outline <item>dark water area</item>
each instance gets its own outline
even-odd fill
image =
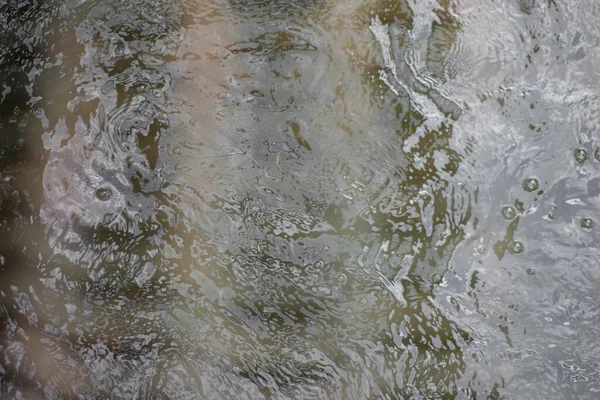
[[[600,3],[595,1],[515,0],[306,0],[256,1],[245,0],[21,1],[0,2],[0,399],[600,399],[600,248],[598,224],[600,205]]]

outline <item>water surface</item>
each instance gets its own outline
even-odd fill
[[[595,2],[441,0],[437,1],[345,0],[75,1],[9,2],[0,5],[0,387],[1,398],[280,399],[596,399],[600,390],[599,306],[597,295],[600,279],[597,213],[600,207],[599,78],[600,5]]]

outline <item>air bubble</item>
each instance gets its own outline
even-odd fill
[[[413,387],[409,385],[407,385],[401,389],[401,394],[406,397],[410,397],[414,395],[415,391]]]
[[[584,229],[589,230],[593,227],[593,220],[590,218],[582,218],[580,222],[580,226]]]
[[[511,254],[515,255],[520,254],[524,251],[524,246],[521,242],[517,241],[513,241],[509,244],[508,248],[508,250]]]
[[[578,163],[582,163],[586,161],[587,157],[587,152],[583,149],[579,148],[574,151],[574,155],[575,159]]]
[[[514,207],[510,206],[506,206],[501,209],[501,213],[503,217],[507,220],[511,220],[515,218],[516,214],[516,211]]]
[[[528,192],[532,192],[538,189],[539,187],[539,181],[535,178],[527,178],[523,181],[522,185],[523,189]]]
[[[109,199],[112,195],[112,191],[110,189],[106,188],[101,188],[97,190],[96,193],[97,198],[103,201],[105,201]]]
[[[530,276],[534,276],[536,273],[535,269],[531,268],[527,268],[526,273]]]
[[[183,152],[181,147],[177,146],[172,149],[172,153],[175,155],[181,155]]]
[[[145,83],[142,83],[138,84],[136,88],[135,88],[138,93],[145,93],[148,89],[148,85],[145,84]]]

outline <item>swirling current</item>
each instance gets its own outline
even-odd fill
[[[600,5],[596,0],[131,0],[3,0],[0,11],[0,399],[599,399],[600,391],[600,245],[597,221],[600,207]]]

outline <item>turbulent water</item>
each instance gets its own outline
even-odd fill
[[[600,399],[600,244],[596,222],[600,204],[600,4],[595,0],[276,0],[137,0],[125,2],[106,0],[4,0],[0,10],[0,398],[61,399]]]

